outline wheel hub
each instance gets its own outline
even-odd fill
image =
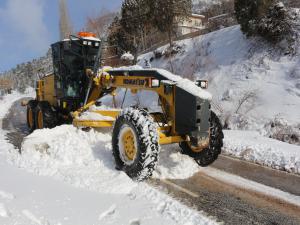
[[[123,135],[122,139],[124,148],[124,151],[127,158],[132,161],[135,158],[136,154],[135,139],[134,135],[131,129],[128,129]]]

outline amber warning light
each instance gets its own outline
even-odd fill
[[[81,37],[92,37],[96,38],[96,34],[89,32],[78,32],[78,36]]]

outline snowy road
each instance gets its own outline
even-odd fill
[[[300,224],[300,176],[289,174],[239,160],[224,156],[221,156],[219,160],[211,167],[202,169],[193,176],[187,179],[151,179],[150,184],[167,193],[179,200],[185,204],[216,218],[221,222],[225,222],[225,224]],[[10,130],[7,136],[16,147],[20,147],[20,140],[24,135],[24,129],[19,129],[24,127],[25,115],[25,111],[19,107],[19,102],[16,102],[11,109],[10,112],[3,121],[3,128]],[[162,158],[166,157],[162,154]]]

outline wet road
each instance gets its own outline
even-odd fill
[[[300,207],[294,205],[272,197],[253,191],[243,188],[238,187],[202,173],[197,173],[191,178],[183,180],[168,180],[168,182],[157,180],[151,180],[150,183],[157,188],[172,196],[185,204],[198,210],[203,211],[217,220],[226,224],[260,224],[271,225],[300,224]],[[181,190],[172,184],[177,185],[184,190]],[[193,194],[192,196],[189,192]]]
[[[8,141],[11,143],[18,149],[20,150],[23,139],[23,138],[29,134],[29,132],[27,128],[26,119],[26,107],[21,106],[21,101],[30,99],[28,98],[24,98],[14,103],[9,112],[2,121],[2,128],[7,131],[8,131],[7,136]]]
[[[229,183],[217,178],[203,172],[199,172],[189,179],[179,180],[159,180],[151,179],[148,183],[153,186],[170,195],[185,204],[205,213],[220,222],[231,225],[250,224],[278,225],[293,224],[300,224],[300,208],[292,204],[265,194]],[[275,170],[222,155],[210,168],[236,175],[244,178],[253,181],[288,192],[295,195],[300,196],[300,176],[295,175]],[[23,139],[28,133],[26,126],[26,108],[19,105],[21,101],[17,101],[12,107],[9,113],[2,122],[2,128],[8,131],[7,137],[19,150]]]

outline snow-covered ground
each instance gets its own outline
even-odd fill
[[[224,143],[224,150],[225,154],[232,155],[239,158],[259,164],[271,167],[277,169],[300,174],[300,146],[294,145],[279,141],[269,138],[261,136],[258,132],[252,131],[241,131],[236,130],[232,131],[224,131],[225,136]]]
[[[145,224],[176,224],[180,225],[217,224],[212,219],[183,205],[170,197],[143,183],[135,183],[122,172],[115,170],[111,151],[110,134],[96,132],[92,130],[88,132],[84,132],[69,125],[64,125],[50,130],[46,129],[36,131],[25,139],[22,149],[22,155],[10,144],[5,139],[5,131],[0,130],[0,224],[10,225],[15,224],[33,225],[96,224],[134,225]],[[1,120],[15,100],[26,96],[16,93],[4,97],[0,102]],[[26,95],[31,96],[32,92]]]

